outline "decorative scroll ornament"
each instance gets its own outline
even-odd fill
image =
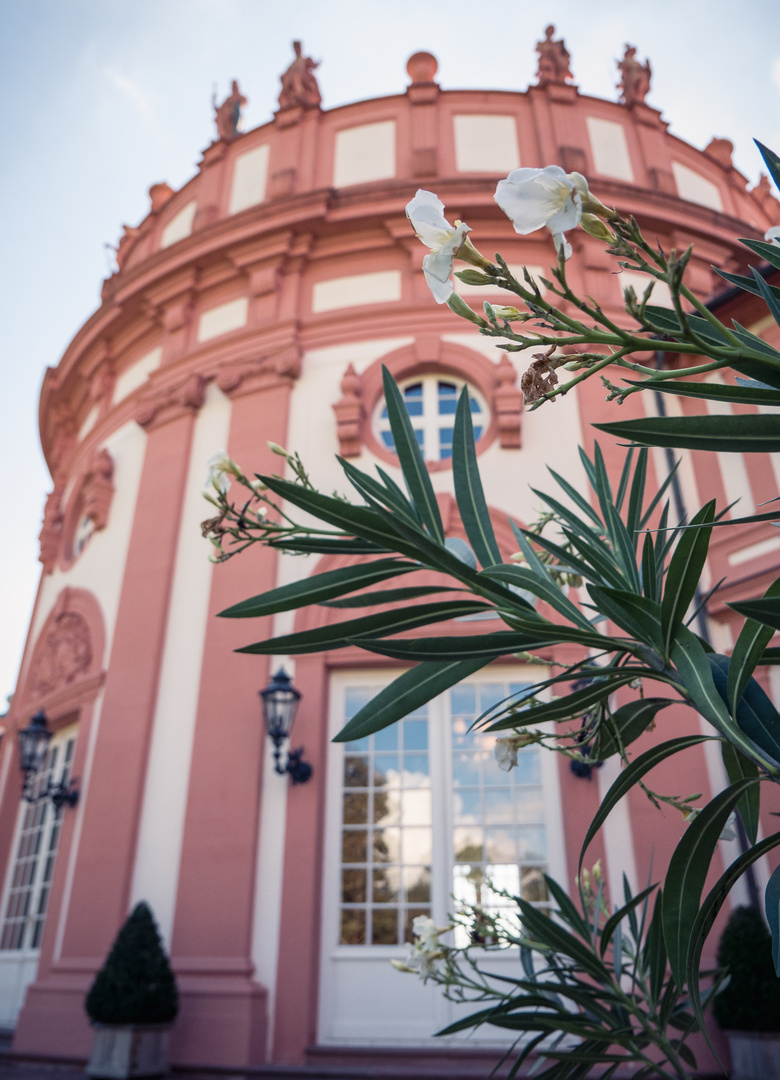
[[[31,694],[36,697],[42,697],[71,684],[81,675],[89,671],[92,663],[93,653],[91,637],[88,625],[83,616],[76,612],[65,611],[55,619],[36,658],[29,684]]]
[[[62,539],[63,515],[61,507],[61,488],[58,484],[46,499],[42,526],[39,536],[39,560],[42,564],[44,573],[49,574],[53,572],[60,555]]]

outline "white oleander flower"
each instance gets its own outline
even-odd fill
[[[431,251],[423,260],[423,270],[426,281],[437,303],[446,303],[453,293],[452,276],[455,257],[486,270],[492,265],[481,256],[468,239],[469,226],[459,221],[453,226],[444,216],[444,205],[434,193],[419,188],[414,198],[406,205],[406,214],[417,236]]]
[[[565,259],[571,258],[572,250],[563,232],[578,226],[583,212],[583,199],[589,196],[587,181],[581,174],[575,172],[568,174],[559,166],[548,166],[544,168],[517,168],[496,186],[495,200],[512,222],[516,232],[521,235],[527,235],[545,226],[551,231],[557,252]]]
[[[780,226],[775,226],[766,231],[764,235],[765,241],[776,244],[776,245],[780,246]]]
[[[500,769],[504,771],[508,772],[518,764],[517,756],[518,748],[514,739],[510,738],[500,738],[496,740],[494,748],[494,754]]]
[[[235,462],[229,457],[225,451],[218,451],[208,460],[208,469],[207,486],[211,486],[220,494],[226,494],[230,484],[229,476],[237,476],[241,473]]]
[[[415,938],[414,943],[408,946],[408,953],[405,961],[391,960],[391,964],[396,970],[418,974],[424,983],[438,972],[437,964],[446,956],[446,948],[439,943],[439,935],[449,930],[450,926],[438,927],[433,919],[428,916],[419,915],[412,921],[412,928]]]

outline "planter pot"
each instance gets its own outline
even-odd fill
[[[85,1070],[88,1076],[105,1080],[126,1080],[130,1078],[160,1076],[168,1071],[167,1059],[170,1028],[169,1024],[145,1025],[113,1025],[95,1024],[92,1054]]]
[[[726,1032],[728,1040],[732,1066],[730,1076],[732,1080],[780,1080],[780,1033],[748,1032]]]

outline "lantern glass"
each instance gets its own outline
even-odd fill
[[[288,738],[294,721],[300,699],[302,695],[292,684],[291,680],[284,670],[280,668],[266,689],[260,692],[263,703],[263,712],[268,734],[275,740]]]
[[[28,727],[19,731],[18,735],[20,751],[20,767],[24,773],[37,772],[42,766],[45,759],[49,742],[52,736],[45,714],[41,711],[32,718]]]

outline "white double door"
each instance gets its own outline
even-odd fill
[[[520,752],[518,767],[507,774],[499,769],[492,749],[496,738],[470,727],[483,711],[545,675],[542,670],[519,666],[494,668],[455,687],[390,728],[350,744],[331,743],[329,753],[319,1026],[319,1041],[324,1044],[423,1045],[454,1019],[478,1008],[448,1003],[439,986],[393,969],[389,960],[406,958],[414,917],[427,914],[443,927],[460,900],[491,909],[503,908],[513,920],[513,905],[492,890],[491,885],[546,906],[544,872],[565,881],[556,755],[531,747]],[[393,677],[389,672],[334,674],[330,698],[330,728],[332,736]],[[519,970],[516,950],[483,954],[492,971]],[[502,1033],[492,1027],[470,1034],[470,1041],[502,1042]],[[451,931],[443,940],[464,945],[465,931]]]

